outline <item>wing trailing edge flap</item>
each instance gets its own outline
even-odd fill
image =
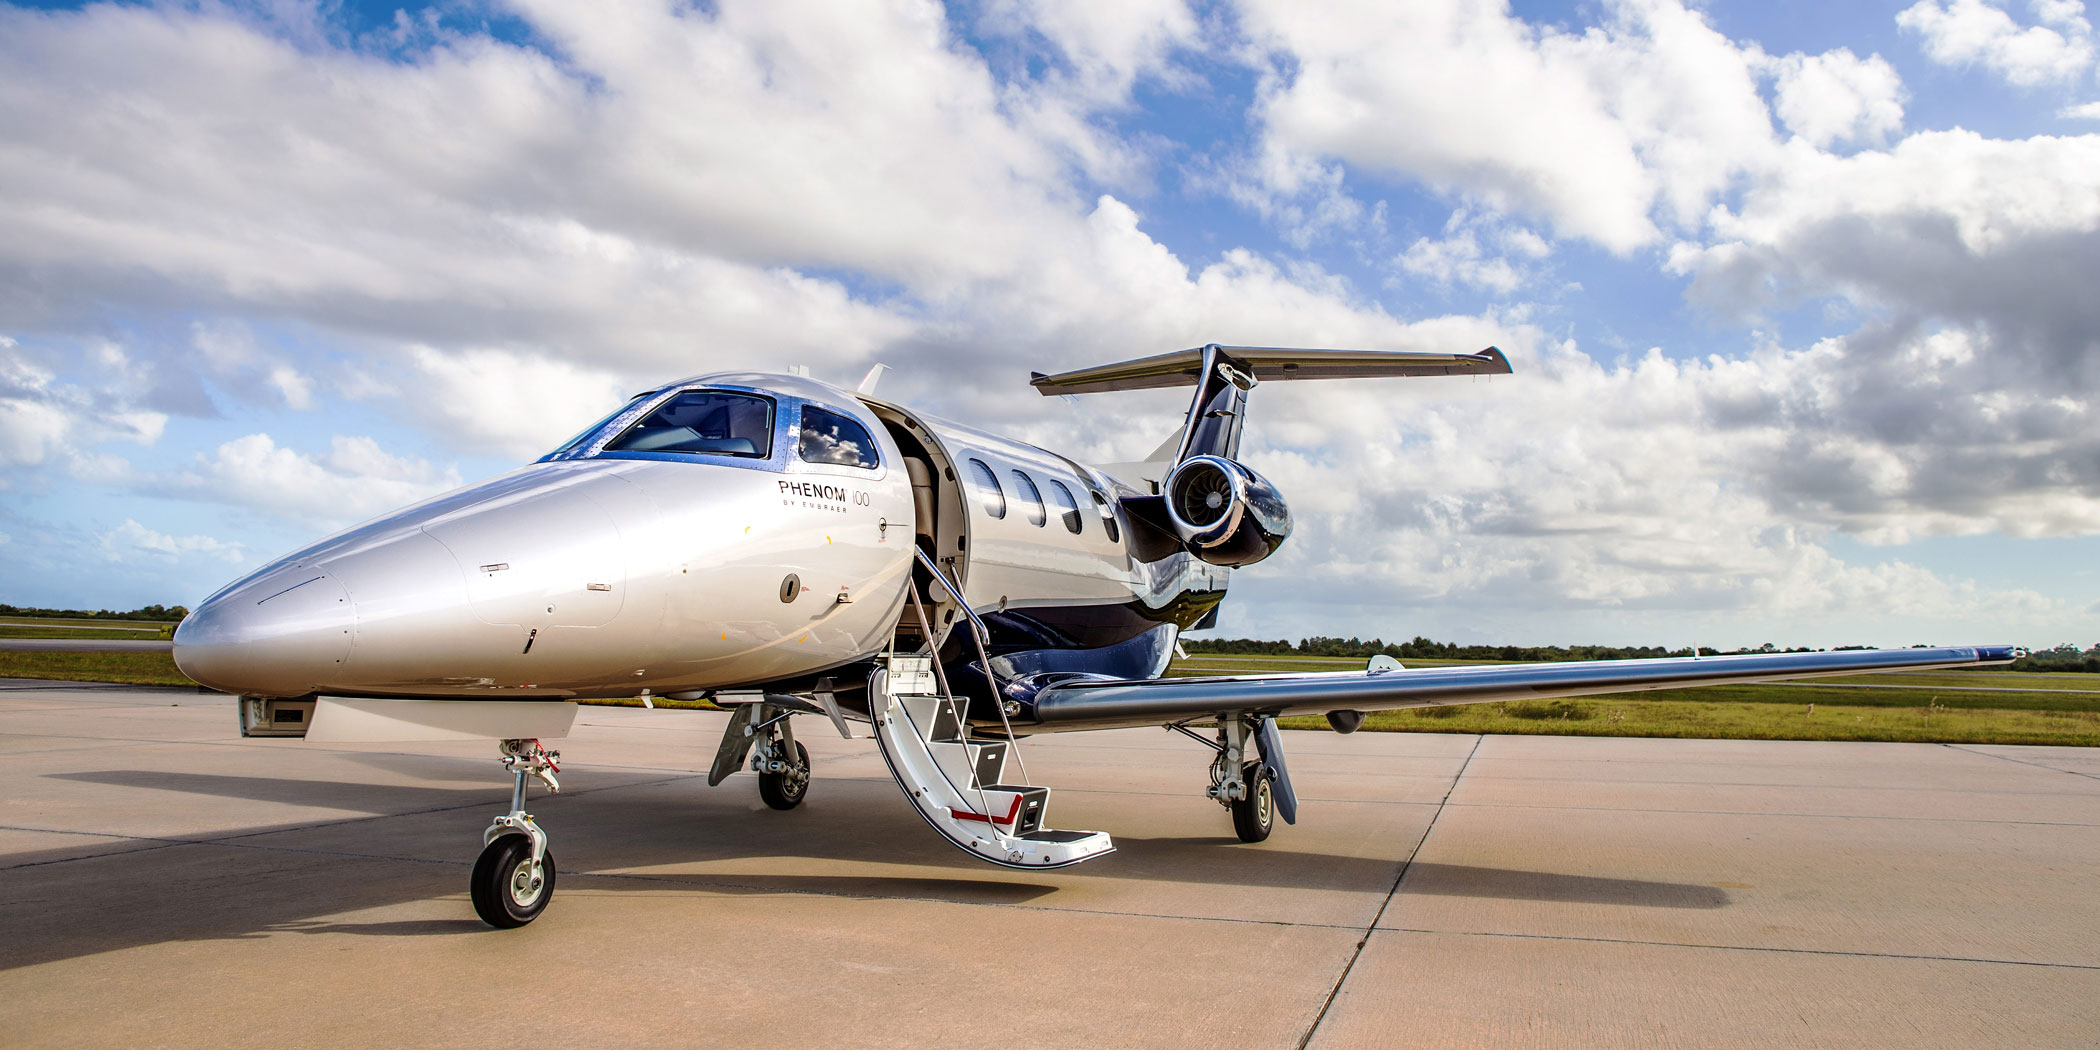
[[[1901,670],[1950,668],[2009,662],[2021,653],[2013,646],[1758,654],[1709,657],[1426,668],[1054,684],[1035,695],[1033,715],[1049,731],[1159,725],[1222,715],[1320,715],[1332,711],[1373,711],[1526,699],[1538,699]]]

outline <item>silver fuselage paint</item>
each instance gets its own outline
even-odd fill
[[[639,692],[721,688],[806,675],[862,658],[887,645],[904,604],[912,546],[910,487],[881,423],[848,393],[798,377],[742,375],[697,378],[664,388],[659,397],[694,387],[754,390],[779,399],[773,455],[754,462],[705,457],[586,455],[551,458],[365,523],[280,559],[208,598],[177,631],[177,663],[203,684],[258,697],[329,694],[416,697],[630,696]],[[882,465],[874,470],[802,462],[793,452],[794,411],[806,402],[851,415],[875,437]]]
[[[1046,450],[951,421],[922,415],[917,418],[940,440],[957,465],[971,538],[964,591],[972,607],[980,612],[1128,605],[1154,610],[1186,592],[1224,591],[1230,571],[1178,555],[1148,563],[1135,558],[1126,544],[1133,524],[1122,514],[1121,497],[1140,494],[1102,472]],[[1079,531],[1074,533],[1064,522],[1051,484],[1065,485],[1077,504]],[[986,464],[999,484],[996,495],[969,468],[972,459]]]

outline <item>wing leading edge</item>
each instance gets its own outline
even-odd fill
[[[1042,731],[1148,726],[1237,714],[1318,715],[1337,710],[1376,711],[1524,699],[1539,699],[1888,671],[1963,667],[2010,662],[2020,654],[2014,646],[1980,646],[1525,664],[1119,681],[1068,681],[1050,685],[1033,696],[1033,713]]]

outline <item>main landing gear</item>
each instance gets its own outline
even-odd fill
[[[559,752],[546,751],[537,740],[508,739],[499,743],[503,765],[515,775],[510,812],[496,817],[484,835],[485,846],[474,867],[470,883],[470,895],[478,916],[495,928],[516,928],[531,922],[544,910],[553,895],[556,878],[555,860],[547,845],[548,837],[524,808],[528,778],[540,779],[551,792],[558,793]]]
[[[734,709],[709,774],[709,786],[718,784],[742,765],[748,753],[750,769],[758,774],[760,796],[767,805],[778,810],[790,810],[800,805],[808,793],[812,764],[806,748],[794,739],[789,717],[795,710],[785,704],[799,702],[790,697],[769,697],[767,701],[737,705]]]
[[[1242,842],[1257,843],[1268,839],[1279,816],[1287,823],[1295,823],[1296,799],[1291,787],[1272,719],[1257,717],[1220,718],[1215,741],[1207,739],[1179,724],[1167,726],[1214,749],[1216,753],[1210,771],[1211,785],[1205,794],[1229,810],[1236,835]],[[1261,758],[1249,759],[1249,742],[1256,744]]]

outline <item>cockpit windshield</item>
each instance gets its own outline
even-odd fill
[[[649,396],[648,392],[636,396],[608,415],[592,423],[556,448],[552,456],[560,456],[565,453],[575,452],[602,429],[627,411],[638,401]]]
[[[712,390],[688,390],[675,395],[603,447],[605,451],[688,453],[768,459],[772,451],[773,403],[768,399],[746,394]]]

